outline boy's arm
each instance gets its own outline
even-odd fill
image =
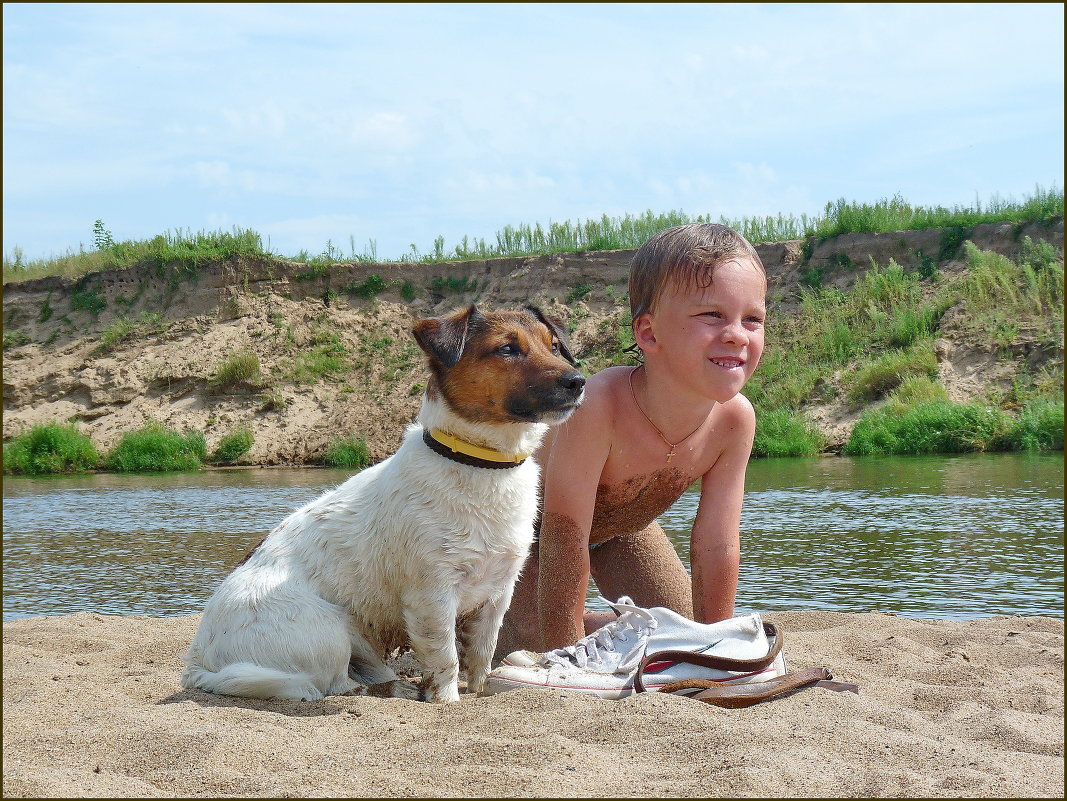
[[[694,613],[698,621],[708,623],[733,617],[738,578],[740,555],[739,531],[746,470],[751,451],[755,428],[755,415],[750,403],[739,395],[722,407],[726,445],[715,463],[702,477],[700,501],[691,534],[690,557],[693,587]]]
[[[557,430],[549,455],[543,467],[543,509],[538,541],[539,553],[538,608],[542,639],[541,650],[548,650],[571,645],[584,635],[583,617],[589,576],[589,542],[597,489],[610,446],[611,417],[606,400],[592,392],[570,419]]]

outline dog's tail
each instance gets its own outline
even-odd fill
[[[305,673],[290,673],[245,662],[229,664],[217,671],[210,671],[198,665],[190,664],[184,670],[181,679],[181,686],[187,689],[199,689],[218,694],[263,699],[273,698],[311,701],[323,698],[324,694],[313,682],[312,677]]]

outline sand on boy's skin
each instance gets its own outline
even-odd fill
[[[368,697],[334,697],[311,703],[242,700],[179,689],[179,655],[194,634],[197,618],[112,617],[88,613],[13,621],[3,625],[3,793],[9,797],[236,797],[335,796],[362,797],[882,796],[980,796],[1063,797],[1063,620],[1041,617],[1006,617],[965,621],[921,621],[877,613],[790,612],[766,615],[783,630],[791,668],[828,665],[840,680],[859,683],[861,695],[809,690],[743,710],[718,709],[682,697],[648,694],[613,702],[557,691],[523,690],[445,705]]]

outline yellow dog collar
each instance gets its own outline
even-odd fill
[[[496,463],[511,464],[519,464],[529,457],[530,453],[519,453],[513,456],[509,456],[499,451],[470,443],[439,429],[432,429],[427,432],[432,439],[453,452],[477,459]]]

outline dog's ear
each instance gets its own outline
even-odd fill
[[[476,306],[472,305],[467,308],[458,310],[441,318],[430,318],[419,321],[413,328],[413,334],[418,344],[427,355],[445,367],[450,368],[455,366],[461,358],[471,325],[483,318]]]
[[[559,342],[561,355],[573,366],[578,366],[577,362],[570,350],[566,328],[562,321],[547,315],[538,308],[527,304],[524,308],[538,318],[553,334]]]

